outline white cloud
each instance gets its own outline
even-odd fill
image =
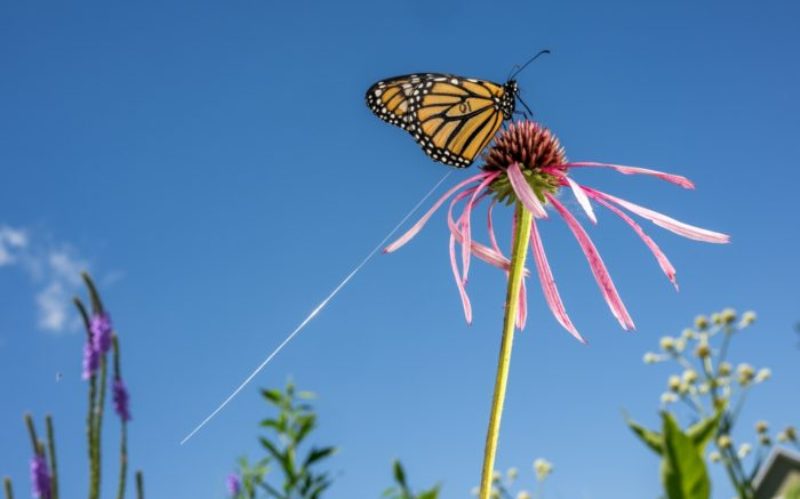
[[[5,226],[0,226],[0,267],[12,264],[16,262],[20,252],[26,249],[28,242],[28,238],[24,231]]]
[[[88,269],[88,262],[77,254],[68,244],[56,244],[34,232],[0,225],[0,267],[18,267],[26,273],[37,290],[35,296],[35,302],[37,310],[37,326],[43,330],[57,333],[76,327],[79,323],[71,310],[71,299],[81,288],[81,272]]]

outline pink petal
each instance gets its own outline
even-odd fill
[[[487,224],[489,237],[491,242],[492,246],[497,253],[502,254],[502,252],[497,242],[496,237],[493,226],[493,209],[497,202],[497,200],[493,199],[487,211]]]
[[[384,249],[384,253],[390,253],[397,250],[411,240],[424,226],[430,218],[441,206],[447,199],[460,189],[469,184],[483,179],[492,173],[483,172],[461,182],[449,190],[435,203],[431,209],[423,215],[418,222],[399,238]]]
[[[548,199],[563,218],[576,238],[586,257],[596,281],[603,295],[613,314],[625,330],[636,328],[620,297],[599,253],[588,235],[580,224],[570,212],[551,194],[546,194]]]
[[[730,236],[684,223],[663,214],[596,190],[585,187],[584,188],[590,195],[594,192],[595,198],[601,197],[623,207],[632,212],[672,232],[687,238],[700,241],[721,244],[730,242]]]
[[[679,287],[676,278],[676,271],[672,264],[656,243],[649,237],[637,223],[620,209],[610,203],[599,197],[594,197],[598,202],[613,212],[629,225],[643,241],[653,254],[662,270],[674,286],[677,292]]]
[[[462,277],[460,275],[457,262],[455,247],[455,237],[451,234],[449,241],[450,259],[451,266],[459,292],[461,299],[467,324],[471,324],[472,320],[472,313],[470,301],[465,288]]]
[[[596,224],[597,220],[590,201],[588,197],[579,184],[567,176],[563,176],[563,177],[569,185],[576,199],[590,220]]]
[[[466,205],[460,220],[463,229],[462,254],[463,277],[465,282],[468,280],[472,239],[471,234],[471,214],[473,207],[479,203],[478,196],[483,193],[486,187],[500,175],[500,172],[494,172],[485,177],[481,183],[474,189],[470,200]]]
[[[585,344],[585,341],[575,328],[566,312],[550,268],[536,224],[535,219],[532,223],[531,238],[532,248],[544,296],[548,305],[558,322],[580,342]]]
[[[694,189],[694,184],[688,178],[678,175],[645,168],[596,162],[571,162],[564,165],[558,165],[570,168],[573,167],[599,167],[610,168],[627,175],[631,175],[638,174],[654,176],[663,180],[680,186],[687,189]]]
[[[490,248],[482,244],[472,241],[471,248],[474,255],[489,264],[506,271],[510,270],[510,260],[501,253]],[[452,215],[453,208],[457,202],[473,193],[469,190],[458,194],[452,201],[447,218],[449,230],[459,244],[463,242],[463,236],[459,228],[454,221]]]
[[[514,162],[506,171],[512,187],[518,198],[528,210],[537,218],[547,218],[547,214],[544,207],[528,183],[518,164]]]
[[[522,330],[524,329],[526,324],[527,318],[527,299],[526,282],[524,278],[521,280],[521,284],[520,291],[518,297],[519,302],[515,321],[517,329]]]

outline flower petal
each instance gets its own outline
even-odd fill
[[[445,201],[457,191],[467,185],[483,179],[492,173],[482,172],[463,181],[453,187],[437,200],[437,202],[422,216],[418,222],[399,238],[385,248],[383,253],[390,253],[398,249],[410,241],[424,226],[430,218],[441,206]]]
[[[471,231],[471,214],[472,210],[480,201],[479,195],[485,193],[486,187],[502,172],[493,172],[486,176],[483,180],[477,187],[473,189],[471,198],[467,203],[463,212],[459,220],[463,229],[462,232],[464,237],[462,243],[462,256],[463,278],[466,283],[468,276],[470,264],[470,258],[472,242]]]
[[[598,197],[594,197],[598,202],[613,212],[629,225],[643,241],[653,254],[662,270],[671,282],[677,291],[679,288],[676,278],[676,271],[667,257],[659,247],[644,231],[635,221],[621,210],[607,201]]]
[[[603,295],[613,314],[625,330],[636,328],[620,297],[599,253],[588,235],[580,224],[570,212],[551,194],[547,194],[547,198],[563,218],[576,238],[586,257],[596,281]]]
[[[471,304],[465,288],[463,280],[459,272],[456,255],[455,244],[455,238],[452,233],[449,239],[450,260],[451,266],[459,292],[461,299],[467,324],[471,324],[472,320],[472,315]]]
[[[526,324],[527,318],[527,299],[526,282],[524,278],[521,281],[520,291],[518,297],[519,303],[515,322],[517,329],[522,330],[524,329]]]
[[[568,176],[563,176],[569,185],[576,199],[590,220],[596,224],[597,220],[589,199],[587,195],[583,190],[580,185]]]
[[[557,288],[550,266],[545,253],[535,220],[533,220],[531,230],[531,240],[533,253],[536,263],[537,269],[543,292],[548,306],[559,323],[579,341],[582,343],[587,343],[584,339],[578,332],[572,323],[566,311]]]
[[[471,241],[471,246],[473,254],[480,259],[491,265],[506,271],[510,270],[510,260],[499,251],[495,250],[475,241]],[[447,221],[449,229],[455,238],[457,243],[463,242],[463,236],[460,229],[456,224],[452,216],[452,211],[454,204],[472,193],[468,191],[457,194],[451,202],[451,207],[448,213]],[[529,275],[529,270],[525,269],[525,276]]]
[[[522,171],[517,163],[514,163],[508,167],[506,171],[512,187],[518,198],[529,211],[537,218],[547,218],[547,214],[544,207],[528,183]]]
[[[595,193],[595,198],[600,197],[612,202],[672,232],[687,238],[700,241],[719,244],[728,243],[730,240],[730,236],[687,224],[655,211],[605,193],[589,188],[583,187],[590,194]]]
[[[694,189],[694,184],[688,178],[678,175],[645,168],[597,162],[571,162],[564,165],[558,165],[570,168],[573,167],[601,167],[613,169],[623,174],[630,175],[638,174],[654,176],[663,180],[680,186],[687,189]]]

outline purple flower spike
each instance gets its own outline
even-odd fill
[[[34,498],[41,499],[51,499],[51,490],[50,473],[44,455],[37,454],[31,459],[30,467],[32,486],[32,494]]]
[[[123,422],[127,422],[131,420],[131,417],[129,403],[129,395],[126,387],[122,379],[119,378],[114,381],[112,389],[113,391],[113,402],[115,411]]]
[[[92,316],[90,320],[90,329],[92,338],[94,345],[94,349],[101,354],[107,353],[111,346],[111,337],[112,327],[111,320],[108,314],[104,313],[100,313]]]
[[[229,493],[232,497],[236,497],[240,494],[241,490],[241,481],[237,473],[233,472],[234,473],[229,474],[226,480],[226,485]]]
[[[93,345],[93,342],[89,341],[84,345],[83,356],[83,370],[82,375],[83,379],[88,379],[95,374],[99,366],[99,354]]]

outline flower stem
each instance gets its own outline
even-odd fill
[[[46,423],[47,441],[47,446],[49,457],[49,462],[51,475],[50,479],[51,483],[51,499],[58,499],[59,496],[58,491],[58,479],[54,432],[52,417],[48,414],[45,419]]]
[[[480,499],[489,499],[492,486],[492,479],[499,435],[500,425],[506,390],[515,328],[515,321],[519,304],[519,296],[530,236],[532,215],[521,203],[517,201],[516,210],[516,223],[508,282],[504,321],[494,392],[485,447],[480,490]]]
[[[137,499],[144,499],[144,486],[143,475],[141,470],[136,472],[135,478],[136,480]]]
[[[11,478],[5,476],[4,481],[5,499],[14,499],[12,483]]]

